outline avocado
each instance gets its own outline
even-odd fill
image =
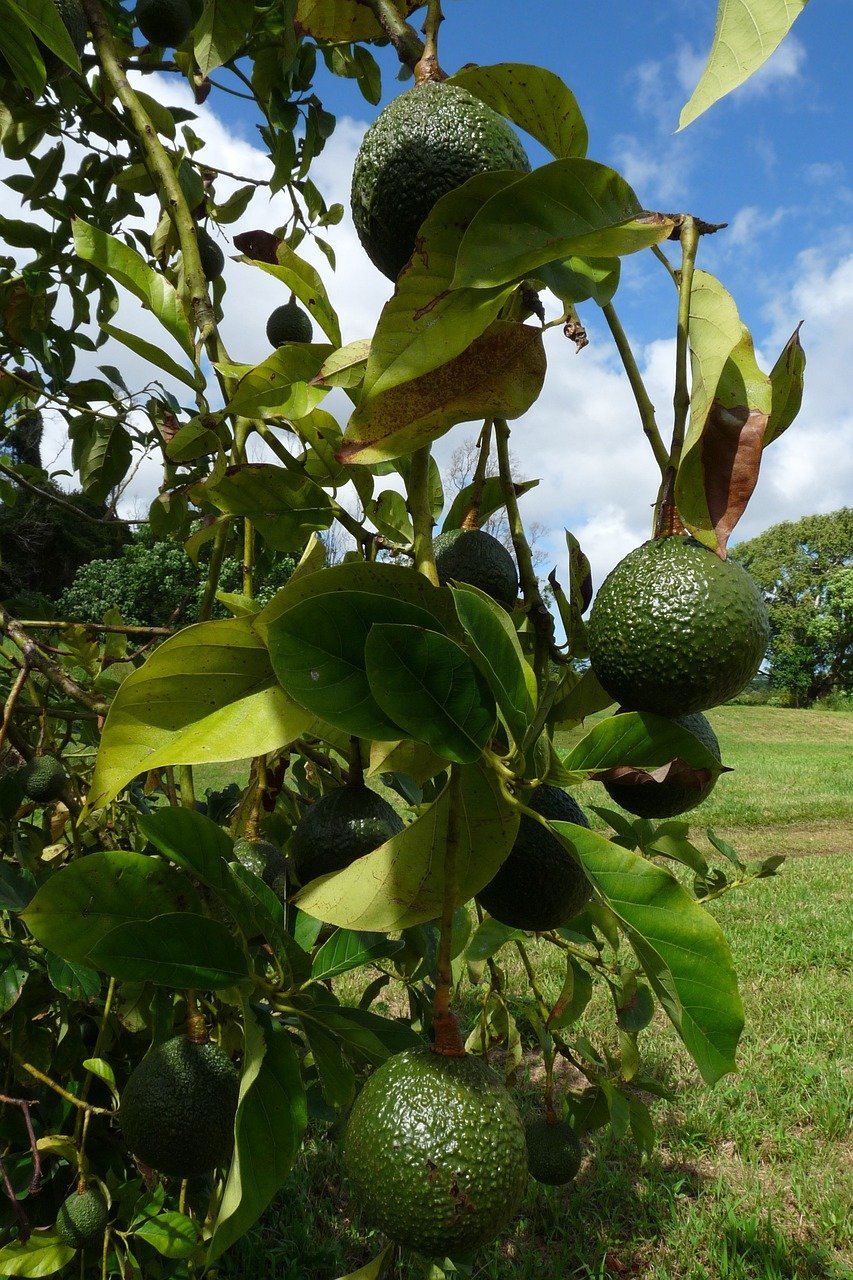
[[[210,282],[222,276],[225,263],[225,257],[222,249],[205,228],[199,227],[197,231],[197,240],[202,269],[206,280]]]
[[[322,796],[307,807],[292,835],[289,848],[297,878],[302,885],[320,876],[341,870],[402,831],[404,824],[396,810],[374,791],[362,784],[338,788]]]
[[[351,1110],[344,1139],[343,1158],[353,1197],[368,1222],[399,1243],[427,1255],[464,1253],[494,1239],[511,1221],[523,1198],[528,1176],[525,1134],[516,1106],[496,1074],[476,1056],[444,1056],[424,1046],[389,1057],[368,1079]]]
[[[433,551],[439,582],[443,585],[451,579],[475,586],[509,610],[513,609],[518,597],[519,582],[515,564],[511,555],[497,539],[485,531],[472,529],[453,529],[441,534],[434,540]]]
[[[593,602],[587,630],[592,669],[604,689],[625,708],[675,717],[704,710],[732,698],[747,684],[759,667],[769,640],[769,620],[760,589],[742,566],[729,559],[724,560],[692,537],[676,535],[648,541],[628,554],[606,577]]]
[[[540,1117],[527,1124],[525,1130],[530,1174],[536,1181],[548,1185],[564,1185],[574,1179],[580,1167],[582,1155],[580,1142],[568,1123],[564,1121],[550,1121],[545,1117]]]
[[[242,838],[235,841],[233,853],[238,862],[258,877],[280,897],[285,898],[287,891],[287,863],[280,849],[267,840]]]
[[[80,1248],[89,1243],[93,1243],[102,1239],[109,1217],[109,1209],[102,1191],[96,1185],[90,1185],[83,1192],[74,1191],[62,1204],[57,1215],[55,1226],[56,1233],[63,1242],[75,1248]]]
[[[152,1048],[131,1074],[120,1097],[119,1121],[126,1144],[138,1160],[163,1174],[180,1178],[193,1178],[221,1164],[228,1158],[233,1144],[233,1130],[238,1098],[239,1076],[236,1068],[222,1049],[213,1042],[195,1043],[182,1034]]]
[[[24,793],[28,798],[37,802],[49,802],[61,799],[65,792],[68,781],[68,776],[61,762],[53,756],[46,755],[35,757],[20,772],[19,779],[23,787]]]
[[[266,327],[266,335],[271,345],[276,348],[288,343],[309,343],[313,338],[313,325],[306,311],[292,300],[277,308],[270,314]]]
[[[194,25],[193,10],[187,0],[137,0],[134,15],[137,27],[147,43],[163,48],[172,48],[180,46],[186,39]]]
[[[534,819],[522,814],[514,844],[492,881],[477,895],[477,902],[496,919],[512,927],[534,931],[545,931],[561,926],[578,914],[590,899],[592,888],[581,868],[554,835]],[[589,827],[589,821],[574,799],[562,789],[546,784],[535,788],[527,802],[527,806],[544,817]]]
[[[444,81],[428,81],[405,92],[387,106],[367,130],[356,157],[352,175],[351,200],[353,220],[360,240],[373,264],[393,281],[413,253],[419,228],[439,198],[479,173],[498,170],[529,171],[529,161],[514,130],[504,118],[464,89]]]
[[[647,778],[634,782],[609,781],[604,784],[610,798],[622,808],[637,816],[652,819],[673,817],[695,808],[709,796],[717,781],[717,776],[700,769],[685,768],[660,782]],[[699,712],[688,715],[672,717],[672,722],[693,733],[719,761],[721,756],[718,739],[706,717]]]

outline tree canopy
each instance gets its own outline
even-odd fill
[[[749,571],[764,591],[771,621],[771,640],[766,659],[772,686],[787,690],[794,706],[809,705],[832,692],[853,692],[853,507],[826,514],[811,515],[794,522],[778,523],[757,537],[740,544],[731,552]]]

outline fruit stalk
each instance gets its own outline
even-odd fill
[[[471,486],[471,501],[463,517],[461,524],[462,529],[477,529],[480,525],[480,509],[483,489],[487,475],[487,469],[490,455],[493,429],[493,420],[487,419],[484,423],[477,443],[478,453],[478,458]]]
[[[452,968],[451,953],[453,922],[458,898],[457,867],[460,829],[459,818],[461,795],[461,777],[460,766],[453,764],[450,771],[450,801],[446,842],[444,854],[444,884],[437,963],[437,979],[433,1007],[433,1016],[435,1040],[433,1047],[436,1052],[449,1056],[464,1056],[464,1047],[457,1021],[450,1008],[450,993],[452,985]]]
[[[441,8],[441,0],[428,0],[428,10],[423,29],[425,37],[424,51],[415,68],[415,83],[419,85],[430,80],[439,80],[446,79],[446,75],[439,66],[437,44],[439,27],[444,18]]]
[[[413,547],[415,566],[433,585],[438,586],[439,582],[434,558],[432,533],[433,523],[429,485],[429,471],[430,451],[426,446],[412,453],[407,483],[407,501],[414,528]]]
[[[370,10],[395,48],[401,63],[414,69],[424,53],[424,45],[414,28],[402,18],[399,11],[391,0],[358,0]]]
[[[634,355],[620,321],[612,303],[608,303],[603,306],[602,311],[609,327],[624,367],[638,407],[643,428],[662,474],[668,465],[669,455],[656,423],[655,410],[647,391]]]

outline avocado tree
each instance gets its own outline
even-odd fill
[[[619,173],[587,156],[587,127],[573,93],[551,70],[509,62],[447,74],[439,59],[440,3],[429,0],[419,34],[410,0],[146,0],[131,14],[114,0],[0,0],[1,146],[19,170],[7,183],[37,217],[1,220],[6,245],[0,407],[7,421],[47,409],[65,420],[83,493],[102,504],[146,448],[162,458],[162,484],[148,514],[150,532],[208,563],[199,622],[170,634],[130,623],[114,609],[89,626],[3,614],[0,1040],[3,1050],[0,1275],[177,1276],[201,1274],[255,1223],[286,1179],[307,1127],[344,1119],[368,1074],[343,1151],[357,1201],[390,1242],[360,1276],[389,1272],[402,1244],[433,1257],[430,1274],[506,1229],[532,1172],[546,1182],[571,1178],[587,1134],[608,1125],[649,1153],[655,1140],[649,1100],[662,1086],[643,1067],[638,1038],[660,1005],[709,1085],[733,1069],[743,1016],[731,954],[706,901],[774,870],[777,860],[721,872],[689,839],[685,821],[654,821],[672,805],[672,784],[698,800],[724,769],[719,751],[675,713],[699,714],[752,676],[767,624],[749,580],[726,559],[726,542],[755,485],[761,451],[791,424],[800,401],[804,360],[796,333],[769,374],[760,369],[731,295],[696,263],[703,238],[718,229],[692,214],[650,211]],[[656,627],[685,637],[675,704],[614,677],[608,626],[587,637],[590,566],[568,534],[568,576],[551,575],[553,613],[542,597],[510,462],[511,426],[535,403],[547,375],[542,332],[553,326],[582,343],[582,304],[602,309],[660,472],[652,544],[690,559],[690,590],[671,590]],[[140,72],[155,67],[183,76],[199,102],[232,82],[250,99],[269,158],[269,186],[292,200],[288,223],[232,238],[246,272],[272,275],[290,296],[270,329],[271,355],[255,366],[225,346],[220,327],[231,306],[216,238],[251,206],[257,182],[220,198],[221,173],[199,161],[193,116],[146,93]],[[345,345],[322,277],[298,250],[342,217],[310,177],[333,122],[314,86],[319,63],[378,101],[376,45],[390,42],[416,83],[367,136],[357,163],[352,203],[364,245],[395,285],[372,336]],[[622,256],[651,253],[671,284],[678,350],[673,429],[659,423],[615,308]],[[781,39],[801,6],[754,2],[749,25],[721,4],[714,49],[683,123],[751,72]],[[527,1042],[545,1063],[541,1112],[523,1140],[516,1105],[484,1060],[498,1048],[510,1084]],[[447,504],[430,446],[460,423],[481,423],[473,479]],[[590,779],[645,794],[640,821],[601,807],[596,828],[566,790]],[[59,498],[38,467],[6,452],[1,483]],[[613,1000],[614,1036],[601,1043],[585,1033],[584,1012],[597,988]],[[145,382],[130,389],[116,366],[92,366],[108,337],[128,349]],[[200,793],[199,765],[248,760],[225,791]],[[162,332],[155,343],[121,321],[127,293],[141,301]],[[289,552],[299,563],[282,589],[259,608],[266,567]],[[562,750],[555,735],[619,700],[623,706]],[[624,594],[624,631],[652,610],[635,580]],[[720,601],[711,684],[697,637]],[[341,563],[327,566],[322,535],[341,528],[352,542]],[[496,510],[506,513],[514,557],[480,528]],[[565,982],[555,997],[540,977],[543,952],[559,955]],[[553,159],[531,170],[518,130],[536,139]],[[221,590],[220,571],[229,554],[241,562],[239,590]],[[322,405],[334,389],[352,402],[344,423]],[[357,975],[359,1003],[335,994],[340,975]],[[556,1061],[571,1063],[578,1087],[555,1088]],[[397,1018],[374,1008],[386,988],[397,991]],[[661,669],[641,672],[645,690],[669,684]],[[510,987],[510,954],[524,976],[517,1001]],[[343,504],[347,485],[359,496],[360,519]]]

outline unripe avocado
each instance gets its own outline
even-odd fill
[[[564,1121],[549,1122],[546,1117],[540,1117],[527,1124],[525,1130],[530,1174],[536,1181],[548,1185],[564,1185],[574,1179],[580,1167],[582,1154],[580,1142],[568,1123]]]
[[[565,924],[582,910],[590,899],[592,888],[583,871],[557,838],[534,819],[522,814],[515,841],[509,854],[492,880],[477,896],[478,903],[496,919],[514,928],[535,931],[551,930]],[[549,785],[536,787],[527,801],[528,807],[547,818],[589,827],[589,821],[574,799],[562,789]]]
[[[137,0],[134,16],[139,31],[148,43],[162,48],[173,48],[182,44],[194,26],[193,11],[187,0]]]
[[[80,0],[52,0],[67,30],[78,56],[82,54],[86,43],[88,28],[88,21]],[[69,73],[70,68],[48,48],[41,46],[48,83]]]
[[[152,1048],[130,1076],[121,1095],[119,1121],[127,1147],[143,1163],[166,1175],[182,1178],[193,1178],[223,1163],[231,1152],[239,1086],[239,1073],[224,1051],[213,1042],[198,1044],[182,1034]]]
[[[370,788],[360,784],[338,788],[320,797],[308,807],[294,830],[289,848],[297,878],[303,885],[319,876],[341,870],[402,831],[404,824],[399,814],[391,805]]]
[[[19,776],[25,794],[29,799],[39,802],[50,802],[62,798],[68,782],[68,776],[61,762],[53,756],[40,756],[33,759],[24,767]]]
[[[223,273],[225,262],[225,257],[221,247],[204,228],[198,227],[197,232],[197,240],[202,269],[206,280],[210,282],[220,277]]]
[[[674,817],[695,808],[709,796],[716,783],[718,775],[709,775],[705,770],[685,769],[659,783],[650,778],[635,782],[605,782],[605,788],[612,800],[625,810],[637,816],[653,819]],[[672,722],[693,733],[719,761],[721,754],[718,740],[707,718],[701,712],[688,715],[672,717]]]
[[[373,264],[393,281],[414,251],[418,230],[439,198],[479,173],[502,170],[528,172],[530,163],[514,130],[505,119],[464,89],[447,82],[428,81],[403,93],[383,110],[364,135],[353,169],[351,195],[353,221],[360,240]]]
[[[760,590],[744,568],[730,559],[723,560],[694,538],[679,535],[650,540],[627,555],[606,578],[594,600],[588,624],[588,640],[592,667],[603,688],[627,709],[647,711],[676,717],[710,708],[736,695],[757,672],[769,639],[769,618]]]
[[[450,579],[474,585],[509,610],[514,607],[518,596],[519,582],[515,564],[511,555],[497,539],[483,530],[454,529],[443,533],[434,540],[433,551],[439,582],[443,585]]]
[[[491,1241],[510,1223],[522,1200],[528,1178],[526,1136],[515,1104],[497,1076],[478,1058],[471,1056],[444,1056],[426,1047],[391,1056],[368,1078],[351,1111],[344,1139],[343,1158],[353,1197],[368,1221],[395,1241],[427,1255],[466,1252]]]
[[[80,1248],[89,1243],[93,1243],[101,1239],[109,1219],[109,1209],[105,1198],[99,1187],[90,1184],[81,1194],[75,1190],[61,1205],[56,1218],[55,1229],[60,1239],[74,1248]]]
[[[291,301],[275,309],[269,317],[266,327],[266,333],[268,340],[273,347],[277,348],[287,343],[309,343],[313,335],[313,327],[310,317],[295,301]]]
[[[233,853],[239,863],[258,877],[282,898],[287,894],[287,863],[280,849],[268,840],[242,838],[235,841]]]

